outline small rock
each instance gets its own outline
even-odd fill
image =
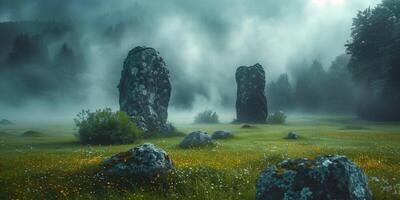
[[[106,174],[117,175],[127,175],[131,177],[138,178],[148,179],[175,169],[174,168],[172,161],[164,150],[150,143],[146,143],[141,145],[127,151],[119,153],[105,160],[100,164]]]
[[[292,131],[293,132],[289,132],[287,136],[287,139],[298,139],[299,137],[297,133]]]
[[[234,135],[230,132],[226,131],[217,131],[212,134],[212,139],[221,139],[232,138],[233,136]]]
[[[199,147],[208,146],[212,146],[213,144],[212,138],[208,135],[208,133],[200,131],[195,131],[186,136],[180,144],[179,146],[182,148],[188,148]]]
[[[288,199],[293,200],[297,199],[312,200],[316,199],[333,200],[339,199],[356,200],[372,200],[372,195],[368,185],[368,179],[364,172],[352,162],[344,156],[324,156],[311,160],[307,159],[285,160],[278,164],[267,168],[257,180],[256,191],[256,200],[263,200]]]
[[[2,119],[0,122],[0,125],[11,125],[14,123],[12,122],[11,121],[6,119]]]

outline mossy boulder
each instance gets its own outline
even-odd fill
[[[219,130],[220,131],[216,131],[212,134],[211,138],[212,136],[212,139],[224,139],[233,138],[233,134],[231,132],[227,131],[223,131]]]
[[[212,139],[208,134],[208,133],[201,131],[196,131],[187,135],[182,141],[179,145],[182,148],[196,148],[200,147],[213,146],[214,144]]]
[[[298,133],[297,133],[293,131],[292,131],[288,133],[286,139],[290,139],[295,140],[293,139],[298,139],[299,137]]]
[[[119,153],[109,158],[104,160],[101,164],[102,171],[107,175],[111,175],[122,176],[129,178],[133,178],[137,180],[148,180],[174,170],[174,166],[172,161],[166,152],[162,149],[150,143],[146,143],[141,145],[124,152]]]
[[[372,195],[368,185],[368,179],[364,172],[352,162],[344,156],[335,156],[325,156],[314,159],[305,159],[285,160],[278,164],[268,167],[257,180],[256,195],[256,200],[271,200],[282,199],[295,200],[299,199],[306,200],[335,200],[339,199],[354,200],[372,200]]]
[[[128,54],[124,62],[120,82],[118,86],[119,90],[119,102],[121,111],[125,112],[135,120],[137,124],[142,130],[148,134],[154,134],[159,133],[168,134],[171,132],[171,128],[167,122],[168,114],[168,107],[171,94],[171,84],[169,78],[169,71],[164,60],[154,48],[138,46],[132,49]]]

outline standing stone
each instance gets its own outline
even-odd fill
[[[264,90],[265,90],[265,73],[263,67],[258,63],[253,66],[248,67],[244,66],[239,67],[236,72],[237,92],[236,108],[237,116],[237,122],[242,123],[242,122],[249,123],[265,123],[268,115],[267,102]]]
[[[171,93],[171,85],[169,79],[169,72],[163,59],[155,49],[151,48],[138,46],[131,50],[124,62],[123,68],[120,81],[118,88],[120,93],[119,99],[120,109],[135,119],[139,127],[148,132],[155,132],[168,133],[170,130],[170,125],[166,124],[168,115],[167,111]]]

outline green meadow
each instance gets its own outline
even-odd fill
[[[80,144],[75,136],[76,132],[72,123],[60,124],[24,124],[0,126],[0,199],[255,199],[255,188],[257,177],[268,166],[284,159],[305,157],[309,158],[330,154],[346,155],[369,175],[369,185],[373,193],[374,199],[400,199],[400,123],[376,123],[362,121],[346,116],[297,116],[289,119],[285,125],[266,125],[256,124],[251,128],[242,129],[240,124],[197,125],[193,124],[175,124],[180,131],[187,133],[197,130],[202,130],[211,133],[218,130],[230,130],[236,135],[233,139],[218,140],[216,146],[212,148],[186,150],[176,147],[183,137],[144,139],[128,145],[93,146]],[[177,170],[173,175],[157,182],[141,185],[134,185],[124,178],[105,180],[97,176],[98,165],[104,158],[146,142],[153,143],[167,151],[172,159]],[[299,133],[300,139],[291,141],[284,138],[290,130]],[[23,134],[30,130],[35,131],[28,134]]]

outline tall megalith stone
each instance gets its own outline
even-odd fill
[[[237,116],[237,122],[242,123],[242,122],[249,123],[265,123],[268,115],[267,100],[265,94],[265,72],[262,66],[258,63],[253,66],[242,66],[238,68],[236,72],[237,92],[236,108]]]
[[[158,132],[165,133],[170,131],[170,125],[167,124],[168,108],[171,92],[171,86],[169,78],[169,72],[163,59],[155,49],[147,47],[142,47],[138,46],[130,51],[124,62],[119,85],[119,99],[120,109],[135,119],[139,127],[148,132]]]

